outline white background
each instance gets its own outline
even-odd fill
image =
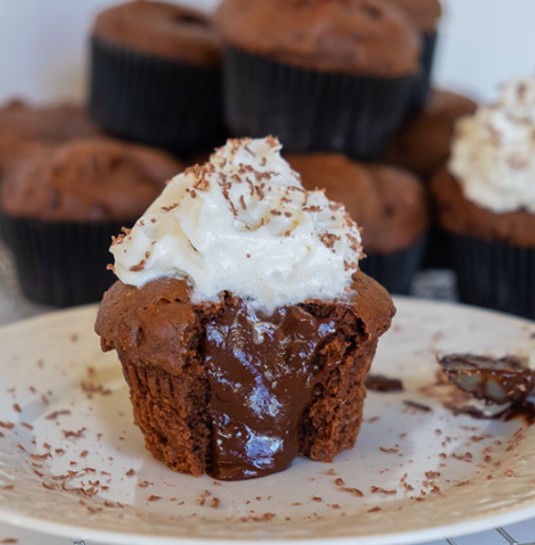
[[[112,3],[108,0],[0,0],[0,102],[15,96],[38,102],[49,102],[60,99],[83,100],[86,86],[85,70],[87,37],[93,17],[100,9]],[[441,38],[436,65],[435,78],[437,84],[465,92],[481,100],[493,99],[498,83],[510,77],[524,75],[535,71],[535,0],[443,0],[446,13],[441,26]],[[218,0],[181,0],[193,6],[210,9]]]

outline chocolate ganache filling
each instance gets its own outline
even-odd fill
[[[212,464],[209,472],[213,477],[223,480],[234,480],[258,477],[284,470],[300,452],[299,425],[314,396],[314,388],[327,370],[320,351],[335,333],[335,324],[331,317],[316,317],[302,306],[290,306],[277,308],[270,317],[250,308],[243,299],[231,298],[222,315],[207,325],[204,351],[206,368],[210,390],[209,411],[212,422]]]

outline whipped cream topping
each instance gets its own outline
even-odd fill
[[[123,283],[139,286],[161,277],[186,278],[192,286],[192,295],[196,301],[215,301],[221,292],[226,290],[249,301],[251,306],[269,310],[309,299],[331,299],[347,296],[362,253],[360,232],[341,204],[330,202],[323,191],[307,191],[303,189],[299,176],[280,155],[281,146],[274,137],[262,139],[229,140],[225,146],[217,150],[205,165],[191,167],[171,180],[162,193],[130,230],[116,239],[111,248],[115,260],[114,271]]]
[[[449,171],[459,179],[465,197],[478,205],[498,213],[503,213],[523,209],[535,213],[535,75],[528,78],[512,81],[504,85],[501,89],[500,99],[498,103],[478,108],[474,115],[459,120],[456,127],[456,137],[452,146],[452,154],[449,164]]]

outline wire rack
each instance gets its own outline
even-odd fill
[[[504,528],[500,527],[495,528],[495,532],[500,539],[499,543],[504,544],[506,543],[510,545],[535,545],[535,542],[532,541],[528,542],[522,542],[515,539],[510,531],[508,531]],[[451,538],[447,538],[443,541],[449,545],[460,545],[460,539],[456,540]],[[487,542],[480,542],[484,545],[491,545]],[[82,542],[80,545],[87,545]],[[474,537],[477,539],[477,536]]]
[[[0,325],[41,313],[48,308],[32,304],[23,297],[17,285],[14,264],[7,249],[0,240]],[[455,538],[446,538],[440,541],[435,541],[424,545],[535,545],[535,519],[508,527],[497,527],[493,531]],[[413,287],[413,293],[418,296],[446,300],[454,300],[455,294],[454,279],[449,271],[433,271],[420,274]],[[72,542],[73,545],[95,545],[83,539],[71,539],[73,540],[54,541],[54,545]],[[26,545],[26,531],[19,541],[15,541],[21,545]],[[6,543],[2,539],[2,531],[7,531],[0,527],[0,543]],[[34,543],[43,543],[38,535]]]

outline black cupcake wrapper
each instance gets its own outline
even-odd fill
[[[70,222],[50,222],[11,217],[7,215],[2,215],[1,223],[6,242],[13,254],[20,287],[26,297],[42,304],[64,307],[99,301],[103,293],[116,279],[112,272],[106,270],[106,265],[113,260],[108,250],[111,242],[111,236],[119,233],[124,223],[82,224]]]
[[[341,152],[358,159],[372,159],[379,156],[388,139],[399,127],[406,114],[417,75],[395,78],[370,77],[314,71],[283,64],[263,57],[254,55],[229,47],[225,52],[224,72],[225,82],[225,113],[228,126],[235,136],[252,136],[257,137],[272,134],[280,139],[287,152],[324,151]]]
[[[427,242],[421,266],[422,269],[453,269],[453,260],[451,251],[451,247],[448,235],[437,225],[433,225],[429,230],[427,240]]]
[[[450,234],[455,270],[457,274],[458,290],[459,299],[465,303],[494,309],[530,318],[535,318],[535,248],[520,247],[497,242],[492,242],[455,234]]]
[[[360,268],[367,274],[376,280],[381,284],[391,293],[408,295],[411,291],[411,287],[414,274],[416,273],[420,266],[426,243],[427,234],[424,234],[411,246],[407,249],[387,254],[383,254],[367,252],[367,257],[359,262]]]
[[[418,113],[423,107],[427,100],[431,85],[431,80],[436,48],[437,36],[437,32],[422,33],[422,50],[420,58],[420,72],[414,86],[410,101],[409,109],[412,115]]]
[[[106,130],[119,136],[146,144],[164,148],[177,154],[191,153],[211,148],[224,142],[227,133],[223,121],[223,97],[221,68],[195,66],[129,50],[93,37],[90,43],[90,73],[89,108],[92,118]]]

